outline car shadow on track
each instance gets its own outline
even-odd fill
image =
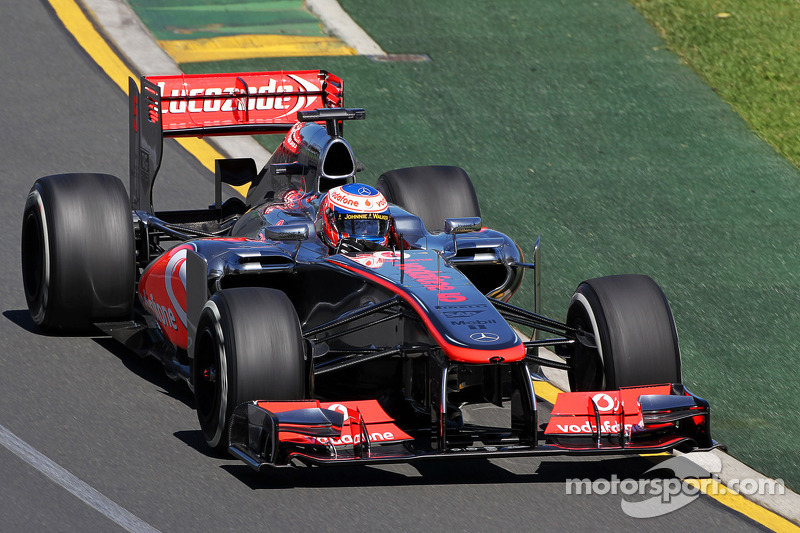
[[[226,460],[231,460],[234,458],[226,452],[217,452],[210,447],[206,442],[202,432],[199,428],[199,423],[198,425],[198,429],[177,431],[173,434],[176,438],[184,443],[198,453],[211,458]]]
[[[571,458],[544,459],[530,458],[502,459],[478,459],[426,461],[396,465],[377,466],[341,465],[325,467],[268,469],[258,473],[243,464],[226,464],[219,466],[253,490],[275,490],[295,488],[329,488],[485,484],[564,483],[570,479],[609,479],[613,474],[622,479],[630,478],[637,479],[653,465],[652,461],[640,456],[626,456],[601,459]]]
[[[119,359],[126,368],[139,377],[159,387],[164,395],[179,401],[194,410],[194,398],[187,385],[183,382],[170,379],[165,372],[163,364],[151,357],[141,357],[128,349],[112,338],[104,336],[92,338],[95,343]]]
[[[2,312],[4,317],[22,329],[32,334],[42,337],[81,337],[94,336],[102,333],[96,328],[92,327],[86,331],[73,333],[65,333],[58,331],[49,331],[41,329],[33,320],[28,309],[23,309],[13,310],[9,309]]]
[[[39,335],[45,335],[45,333],[40,330],[32,319],[28,310],[6,310],[2,312],[4,317],[19,327],[31,333]]]

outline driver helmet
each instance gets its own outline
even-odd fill
[[[381,192],[370,186],[358,183],[349,183],[329,190],[321,202],[318,217],[322,222],[322,236],[328,245],[334,248],[340,245],[343,239],[350,239],[360,242],[368,242],[376,245],[387,246],[389,240],[390,214],[387,201]]]

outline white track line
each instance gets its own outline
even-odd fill
[[[342,8],[336,0],[306,0],[305,5],[310,12],[319,18],[327,31],[337,37],[356,50],[360,55],[375,56],[383,56],[387,55],[381,48]]]
[[[6,428],[0,424],[0,444],[45,475],[51,480],[118,525],[130,532],[141,533],[151,532],[158,533],[159,531],[112,501],[17,437]]]

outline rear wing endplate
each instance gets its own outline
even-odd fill
[[[298,112],[324,108],[343,107],[343,83],[341,79],[323,70],[160,76],[148,76],[140,78],[141,90],[134,79],[129,79],[130,125],[130,191],[132,209],[152,212],[152,185],[161,163],[163,137],[245,135],[288,132],[297,121]]]

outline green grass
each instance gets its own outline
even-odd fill
[[[800,321],[800,216],[800,171],[754,134],[747,124],[672,52],[627,0],[512,0],[491,4],[478,0],[407,1],[341,0],[341,4],[388,53],[427,53],[433,61],[422,63],[378,63],[362,57],[277,59],[182,65],[187,72],[325,68],[345,79],[348,106],[367,108],[367,120],[346,126],[345,135],[367,169],[359,178],[372,184],[383,171],[410,165],[453,164],[465,167],[476,185],[485,222],[511,236],[529,253],[538,234],[543,237],[543,311],[562,319],[573,290],[583,278],[620,273],[645,273],[656,279],[670,299],[681,339],[685,383],[712,403],[714,437],[730,446],[732,455],[798,489],[800,478],[797,378],[794,371],[800,340],[793,330]],[[526,307],[532,304],[529,284],[513,301]]]
[[[739,113],[760,136],[796,165],[800,167],[800,2],[793,0],[724,1],[716,0],[629,0],[659,32],[669,46]]]

